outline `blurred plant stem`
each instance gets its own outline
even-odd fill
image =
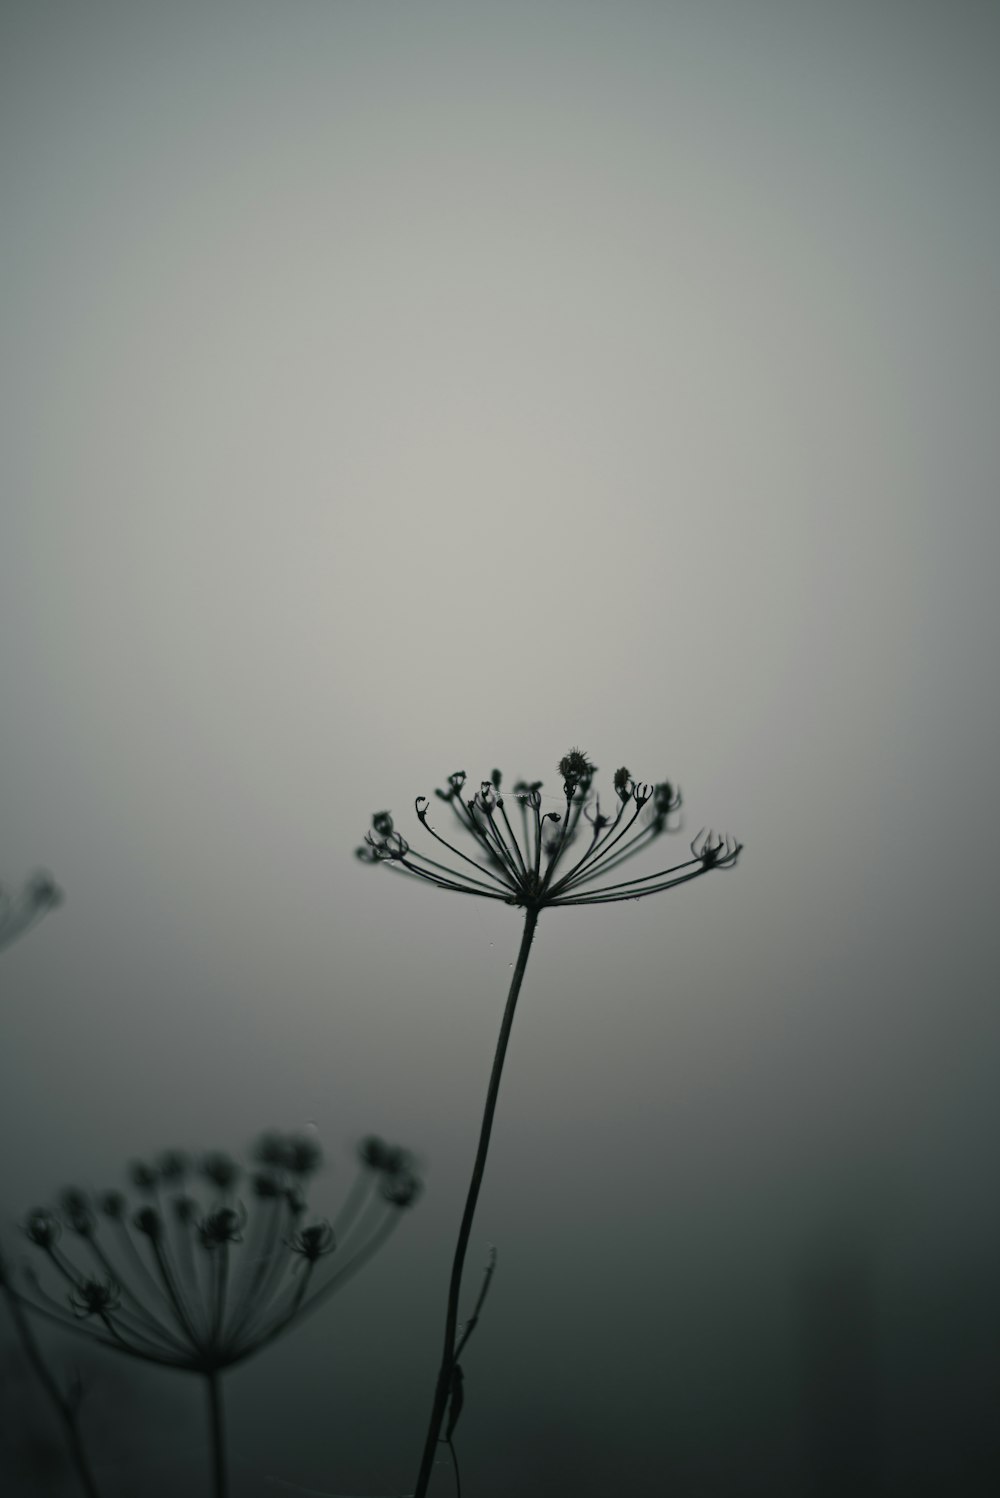
[[[456,1341],[461,1283],[473,1220],[484,1173],[503,1067],[519,994],[539,915],[539,908],[530,906],[526,909],[524,930],[502,1021],[488,1087],[479,1140],[454,1255],[449,1289],[443,1352],[420,1467],[413,1498],[426,1498],[452,1385],[457,1358]]]
[[[0,1260],[0,1287],[23,1350],[62,1426],[69,1455],[83,1491],[87,1498],[101,1498],[89,1464],[79,1429],[79,1390],[68,1396],[62,1392],[47,1365],[22,1306],[8,1284],[4,1265]]]
[[[221,1382],[217,1373],[213,1371],[206,1374],[210,1424],[214,1498],[228,1498],[228,1486]]]

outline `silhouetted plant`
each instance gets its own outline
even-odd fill
[[[48,874],[38,873],[26,883],[18,894],[12,896],[0,885],[0,949],[8,945],[34,925],[45,913],[62,903],[62,892]]]
[[[90,1498],[101,1498],[83,1442],[79,1424],[79,1413],[83,1390],[80,1380],[75,1376],[64,1390],[47,1365],[19,1298],[10,1281],[9,1269],[0,1255],[0,1292],[3,1296],[25,1356],[61,1425],[69,1457],[84,1493]]]
[[[564,801],[563,810],[542,812],[541,781],[516,783],[512,791],[521,834],[516,833],[501,792],[502,774],[496,769],[472,797],[464,798],[466,774],[460,771],[448,777],[448,790],[437,789],[435,796],[449,808],[463,837],[471,838],[472,853],[464,852],[430,824],[428,797],[417,796],[414,809],[420,826],[460,864],[446,863],[413,850],[387,810],[375,814],[358,857],[438,888],[501,901],[525,909],[524,927],[493,1062],[473,1169],[457,1240],[449,1287],[443,1351],[414,1498],[426,1498],[445,1413],[456,1389],[458,1307],[465,1258],[486,1161],[504,1060],[531,944],[541,911],[549,907],[598,904],[643,898],[734,865],[743,846],[735,840],[702,830],[690,844],[690,858],[649,874],[608,882],[608,876],[672,829],[670,819],[680,806],[680,794],[669,781],[656,784],[635,782],[627,768],[617,770],[612,780],[617,804],[613,814],[602,812],[599,797],[590,798],[596,766],[576,747],[559,761]]]
[[[47,1285],[32,1267],[23,1270],[26,1287],[15,1291],[17,1301],[49,1320],[133,1358],[202,1375],[207,1389],[214,1493],[220,1498],[228,1491],[220,1374],[257,1353],[316,1308],[377,1252],[421,1189],[410,1153],[371,1136],[358,1148],[359,1173],[333,1222],[308,1216],[306,1184],[321,1162],[319,1147],[310,1136],[268,1132],[256,1143],[253,1167],[246,1173],[229,1156],[215,1151],[194,1163],[177,1151],[166,1152],[153,1164],[135,1161],[128,1171],[138,1202],[115,1189],[93,1197],[73,1187],[61,1192],[56,1209],[35,1208],[24,1222],[25,1236],[48,1264]]]
[[[83,1445],[78,1420],[81,1389],[76,1381],[64,1392],[49,1368],[22,1310],[10,1288],[7,1269],[0,1255],[0,1291],[3,1295],[17,1335],[28,1362],[63,1428],[69,1454],[87,1498],[97,1498],[97,1489]],[[32,926],[49,910],[62,903],[63,893],[48,874],[38,873],[25,884],[19,895],[11,896],[0,886],[0,950],[9,945]]]

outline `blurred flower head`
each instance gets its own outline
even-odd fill
[[[246,1359],[310,1312],[376,1252],[420,1189],[410,1152],[370,1138],[358,1150],[358,1174],[335,1220],[310,1216],[304,1181],[319,1168],[320,1148],[310,1135],[271,1131],[259,1138],[251,1154],[267,1168],[250,1175],[247,1203],[233,1193],[242,1173],[234,1159],[218,1151],[203,1155],[199,1161],[200,1193],[188,1178],[188,1158],[173,1150],[159,1156],[156,1167],[134,1161],[127,1174],[136,1197],[105,1190],[94,1199],[74,1186],[61,1191],[56,1209],[37,1207],[24,1219],[24,1237],[43,1261],[41,1274],[30,1265],[16,1294],[23,1303],[53,1322],[86,1333],[105,1345],[145,1361],[210,1373]]]
[[[10,944],[37,922],[47,912],[62,903],[64,895],[49,874],[40,871],[30,878],[18,893],[12,895],[0,885],[0,949]]]

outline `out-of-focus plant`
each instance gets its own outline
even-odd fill
[[[12,1287],[8,1266],[0,1255],[0,1289],[25,1356],[57,1418],[62,1429],[68,1455],[82,1490],[88,1498],[101,1498],[80,1431],[79,1416],[83,1387],[78,1377],[72,1378],[64,1390],[46,1362],[19,1298]]]
[[[129,1169],[132,1197],[114,1189],[94,1197],[74,1187],[62,1191],[56,1208],[36,1207],[24,1222],[25,1237],[44,1262],[44,1277],[27,1265],[13,1293],[21,1306],[124,1355],[161,1366],[198,1373],[205,1381],[208,1403],[213,1494],[225,1498],[228,1488],[221,1373],[256,1354],[315,1309],[377,1252],[421,1189],[410,1152],[371,1136],[358,1147],[358,1174],[333,1221],[309,1215],[305,1187],[322,1162],[319,1147],[312,1136],[269,1132],[258,1139],[247,1171],[223,1152],[208,1153],[195,1162],[179,1151],[167,1151],[152,1163],[137,1161]]]
[[[97,1498],[97,1488],[83,1444],[79,1426],[80,1384],[74,1380],[64,1392],[49,1368],[21,1307],[11,1291],[6,1267],[0,1255],[0,1288],[17,1335],[29,1365],[33,1370],[63,1429],[70,1458],[84,1492],[91,1498]],[[62,903],[63,893],[49,875],[41,872],[33,876],[16,895],[11,895],[0,885],[0,950],[9,945],[38,921],[48,911]]]
[[[10,944],[38,921],[50,910],[62,903],[63,893],[48,874],[38,873],[29,880],[17,894],[11,894],[0,885],[0,949]]]
[[[454,1253],[447,1303],[443,1349],[414,1498],[425,1498],[446,1413],[461,1394],[461,1377],[456,1377],[458,1314],[463,1269],[486,1161],[503,1066],[517,1002],[538,920],[543,909],[638,900],[734,865],[743,846],[733,839],[702,830],[690,844],[690,857],[649,874],[618,879],[608,877],[674,827],[670,821],[681,805],[679,791],[670,783],[638,783],[624,766],[614,774],[615,810],[606,813],[591,792],[596,767],[575,747],[557,765],[563,785],[562,809],[542,812],[541,781],[515,783],[511,815],[501,792],[502,774],[496,769],[471,797],[464,797],[466,772],[455,772],[435,795],[451,811],[468,853],[431,826],[429,798],[418,795],[414,805],[419,824],[451,858],[447,863],[414,850],[387,810],[377,813],[357,857],[437,888],[503,902],[525,910],[522,937],[497,1042],[473,1168]]]

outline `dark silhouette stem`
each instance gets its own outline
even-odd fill
[[[526,909],[524,930],[502,1021],[488,1087],[478,1146],[454,1255],[449,1290],[443,1351],[420,1467],[413,1498],[426,1498],[451,1388],[456,1358],[456,1339],[462,1276],[474,1216],[484,1173],[503,1067],[518,998],[539,914],[538,908]]]
[[[83,1446],[75,1402],[63,1395],[48,1367],[20,1302],[4,1279],[4,1267],[0,1264],[0,1286],[24,1352],[58,1417],[62,1426],[67,1447],[82,1490],[90,1498],[101,1498]]]
[[[213,1498],[227,1498],[228,1488],[226,1460],[224,1423],[221,1388],[218,1371],[214,1370],[206,1374],[209,1409],[213,1479]]]

